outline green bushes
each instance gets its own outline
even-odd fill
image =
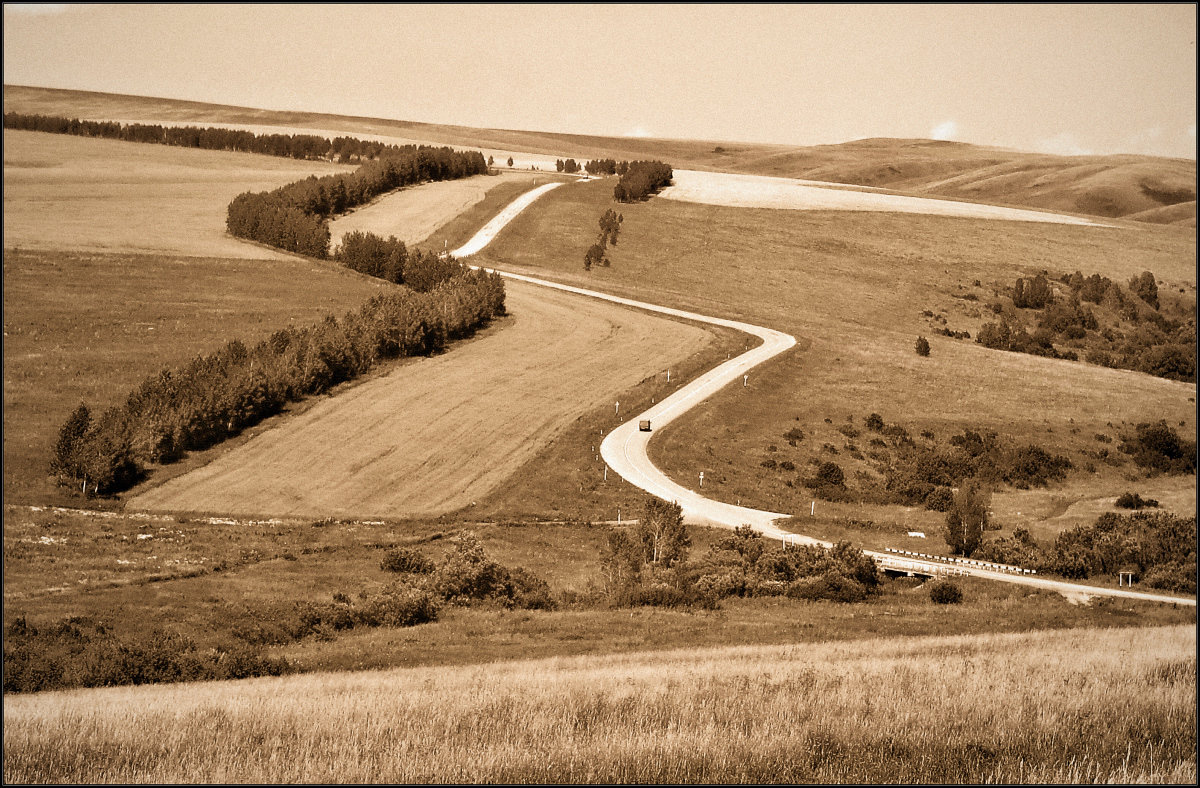
[[[708,553],[694,560],[682,560],[669,567],[649,561],[642,542],[624,529],[613,529],[602,559],[606,598],[615,606],[651,605],[672,607],[685,606],[715,607],[723,597],[786,596],[802,599],[859,602],[879,592],[880,577],[875,562],[845,541],[829,549],[810,546],[767,546],[760,533],[744,525],[712,544]]]
[[[1159,502],[1153,499],[1143,499],[1139,494],[1131,492],[1125,492],[1116,499],[1115,506],[1119,508],[1129,509],[1158,508]]]
[[[1196,520],[1194,516],[1186,518],[1166,512],[1140,512],[1126,515],[1105,512],[1090,526],[1080,526],[1061,533],[1056,540],[1048,562],[1054,570],[1066,577],[1082,579],[1099,574],[1110,574],[1135,569],[1135,578],[1155,588],[1192,593],[1196,592]]]
[[[963,598],[963,592],[960,586],[953,581],[946,579],[941,579],[929,582],[929,594],[931,601],[937,604],[958,604],[962,602]]]
[[[205,449],[280,411],[287,402],[322,392],[361,375],[386,359],[434,353],[451,341],[466,336],[504,312],[504,286],[500,276],[453,262],[445,264],[452,275],[424,293],[400,289],[375,296],[358,310],[347,313],[340,321],[332,316],[313,326],[280,330],[250,349],[235,339],[211,355],[198,357],[184,367],[160,372],[133,390],[124,401],[93,419],[85,406],[76,409],[64,423],[53,452],[51,471],[63,485],[79,488],[87,494],[111,494],[127,489],[140,477],[144,463],[174,463],[185,451]]]
[[[1169,474],[1185,474],[1194,473],[1196,469],[1196,443],[1182,438],[1163,420],[1152,423],[1141,423],[1136,425],[1134,435],[1124,436],[1119,447],[1120,451],[1131,456],[1136,464],[1149,470]]]
[[[418,550],[403,547],[390,550],[381,562],[381,569],[398,573],[429,574],[433,572],[435,568],[434,562]]]
[[[1033,315],[1010,312],[998,321],[983,325],[975,341],[989,348],[1077,361],[1081,354],[1089,363],[1115,368],[1128,369],[1173,380],[1194,381],[1196,352],[1195,305],[1180,299],[1161,300],[1153,273],[1148,271],[1129,280],[1127,292],[1118,283],[1096,274],[1086,277],[1079,272],[1059,278],[1065,292],[1058,299],[1044,274],[1029,280],[1018,279],[1012,293],[1013,306],[1034,311]],[[996,303],[996,314],[1004,313],[1003,305]],[[1058,349],[1061,344],[1073,349]]]
[[[18,617],[4,629],[4,692],[31,692],[79,687],[95,687],[166,682],[233,679],[266,675],[280,675],[291,671],[292,667],[286,660],[270,658],[247,646],[227,646],[201,651],[188,639],[174,633],[156,630],[134,640],[117,638],[106,624],[83,618],[69,618],[45,627],[31,626],[24,617]]]

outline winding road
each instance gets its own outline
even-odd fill
[[[603,440],[600,452],[609,467],[627,481],[654,496],[680,504],[687,522],[733,528],[747,524],[769,538],[778,538],[787,542],[829,546],[833,543],[783,530],[775,522],[793,515],[752,509],[712,500],[671,480],[651,462],[646,449],[653,432],[640,430],[639,423],[648,419],[653,429],[660,429],[750,370],[795,346],[796,338],[776,330],[647,303],[497,269],[489,269],[506,278],[688,320],[735,329],[760,338],[762,344],[710,370],[649,409],[613,429]],[[1056,591],[1073,600],[1084,600],[1093,596],[1110,596],[1195,606],[1197,599],[1078,584],[1007,572],[986,566],[956,566],[957,573]],[[461,260],[481,251],[507,224],[534,201],[563,183],[549,183],[524,193],[506,207],[465,244],[450,253]],[[945,573],[947,565],[938,561],[908,558],[882,552],[863,550],[884,569],[931,574]]]

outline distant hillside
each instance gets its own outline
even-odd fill
[[[391,135],[444,145],[504,149],[535,154],[578,158],[662,159],[676,167],[787,177],[879,187],[908,193],[1164,224],[1196,226],[1196,161],[1132,155],[1064,156],[1020,152],[954,142],[880,138],[811,147],[687,140],[607,137],[514,130],[486,129],[305,112],[277,111],[164,99],[5,85],[4,111],[61,115],[83,118],[312,127],[350,133]]]

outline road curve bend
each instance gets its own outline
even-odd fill
[[[660,402],[610,431],[601,444],[601,455],[611,469],[632,484],[657,497],[680,504],[686,522],[732,528],[748,524],[768,538],[829,547],[833,543],[783,530],[775,522],[793,515],[751,509],[705,498],[700,493],[672,481],[649,460],[647,449],[653,432],[640,430],[640,421],[649,420],[654,430],[662,428],[755,367],[793,348],[797,342],[793,336],[768,328],[652,304],[497,269],[488,269],[506,278],[624,305],[629,307],[736,330],[758,337],[762,344],[719,365]],[[1113,596],[1195,606],[1196,598],[1175,597],[1072,583],[973,567],[959,569],[962,574],[1058,591],[1069,597]],[[555,181],[533,189],[516,198],[464,245],[450,253],[459,260],[481,251],[517,215],[544,194],[564,184]],[[888,553],[863,550],[884,568],[902,569],[905,562]],[[919,564],[918,570],[936,571],[945,567],[933,562]]]

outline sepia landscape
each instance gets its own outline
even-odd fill
[[[172,99],[13,75],[53,26],[124,24],[129,8],[30,9],[5,11],[3,302],[4,779],[6,783],[1196,783],[1196,159],[1113,144],[1058,151],[958,140],[949,131],[804,143],[732,141],[696,121],[693,135],[589,132],[585,122],[507,129],[481,106],[522,100],[479,90],[479,127],[393,111],[381,84],[338,88],[379,104],[375,115],[301,96],[293,109],[196,100],[183,81]],[[544,7],[562,21],[707,25],[739,8],[768,27],[845,18],[863,26],[870,7]],[[1118,19],[1190,25],[1190,69],[1161,74],[1195,112],[1194,6],[1053,9],[1060,32],[1116,28]],[[344,11],[389,28],[543,13],[543,6],[380,6]],[[219,29],[188,15],[219,9],[146,6],[141,42],[177,21],[199,41]],[[993,15],[1052,13],[1000,5],[945,12],[976,31]],[[287,11],[315,26],[334,6],[233,9],[226,21]],[[874,8],[924,18],[941,7]],[[629,73],[662,76],[651,56]]]

